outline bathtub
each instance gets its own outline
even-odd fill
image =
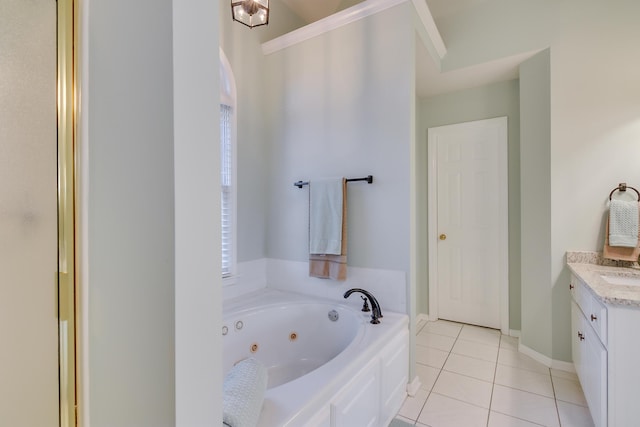
[[[370,314],[359,311],[360,299],[352,296],[349,301],[342,302],[265,289],[225,303],[223,325],[223,368],[225,375],[237,361],[250,357],[258,359],[268,368],[269,379],[259,425],[265,427],[387,425],[399,409],[405,396],[408,379],[408,319],[406,315],[384,311],[384,303],[381,301],[384,317],[378,325],[369,324]]]

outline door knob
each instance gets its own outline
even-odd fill
[[[447,237],[446,234],[441,234],[439,237],[440,240],[446,240]]]

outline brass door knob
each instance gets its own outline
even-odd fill
[[[440,240],[446,240],[447,237],[446,234],[441,234],[439,237]]]

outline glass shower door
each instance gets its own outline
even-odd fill
[[[57,218],[56,33],[56,1],[0,0],[0,340],[0,426],[59,426],[58,373],[58,306],[56,281],[57,263]]]

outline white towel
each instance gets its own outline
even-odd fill
[[[223,387],[223,425],[230,427],[255,427],[258,422],[262,408],[267,382],[267,369],[258,361],[252,358],[248,358],[237,363],[229,372],[225,377]]]
[[[326,179],[310,182],[309,233],[309,254],[319,254],[340,255],[342,246],[343,188],[343,178],[336,178],[334,179]]]
[[[638,244],[638,225],[639,221],[638,202],[634,201],[614,200],[610,201],[609,222],[609,245],[619,247],[636,247]]]

